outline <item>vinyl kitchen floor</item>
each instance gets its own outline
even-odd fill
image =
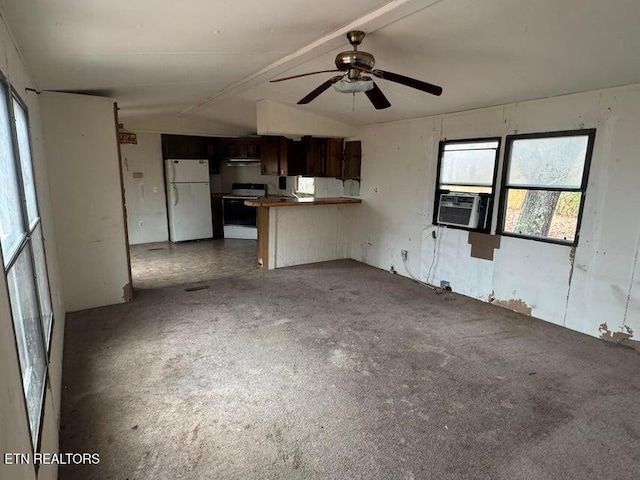
[[[171,242],[163,242],[134,245],[130,247],[132,273],[134,288],[141,290],[201,282],[207,280],[247,273],[258,269],[257,258],[257,241],[253,240],[233,239],[216,239],[212,240],[185,242],[175,244]]]

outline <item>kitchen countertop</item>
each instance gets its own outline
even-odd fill
[[[304,198],[268,196],[249,200],[245,200],[245,205],[255,207],[279,207],[300,206],[323,205],[357,204],[362,202],[360,198],[340,197],[318,198],[310,197]]]

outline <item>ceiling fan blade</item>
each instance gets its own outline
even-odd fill
[[[425,82],[398,74],[376,69],[369,72],[377,77],[423,91],[437,96],[441,95],[443,91],[442,87]]]
[[[298,102],[296,104],[307,104],[309,103],[329,88],[335,83],[345,76],[344,75],[340,75],[331,78],[323,83]]]
[[[282,78],[278,79],[270,80],[270,83],[274,83],[284,81],[301,77],[313,75],[323,73],[337,72],[341,70],[334,69],[332,70],[327,70],[311,72],[292,76]]]
[[[377,110],[384,109],[392,106],[386,97],[374,81],[373,88],[364,92],[373,105]]]

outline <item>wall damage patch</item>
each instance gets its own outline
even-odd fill
[[[532,308],[520,299],[512,299],[508,300],[493,300],[492,304],[511,310],[527,315],[531,316]]]
[[[599,332],[601,333],[600,338],[607,341],[628,345],[628,341],[633,337],[633,330],[627,326],[623,326],[621,329],[625,331],[615,332],[610,331],[606,323],[602,323],[599,327]]]
[[[494,250],[500,248],[500,243],[501,237],[497,235],[492,235],[475,232],[469,232],[468,238],[468,242],[471,246],[471,257],[493,261],[494,257]]]

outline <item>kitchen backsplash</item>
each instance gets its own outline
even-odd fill
[[[233,166],[221,165],[219,175],[211,175],[211,189],[212,193],[230,193],[232,188],[232,183],[262,183],[267,185],[267,193],[270,195],[291,195],[294,189],[296,176],[287,177],[287,188],[283,190],[279,189],[279,177],[262,175],[259,166]],[[315,197],[321,198],[347,196],[359,196],[360,192],[360,183],[356,180],[342,180],[333,178],[315,177]]]
[[[316,177],[314,182],[315,188],[315,197],[319,198],[349,196],[359,196],[360,190],[360,185],[358,181],[354,180],[347,180],[343,181],[339,179],[331,178]]]

